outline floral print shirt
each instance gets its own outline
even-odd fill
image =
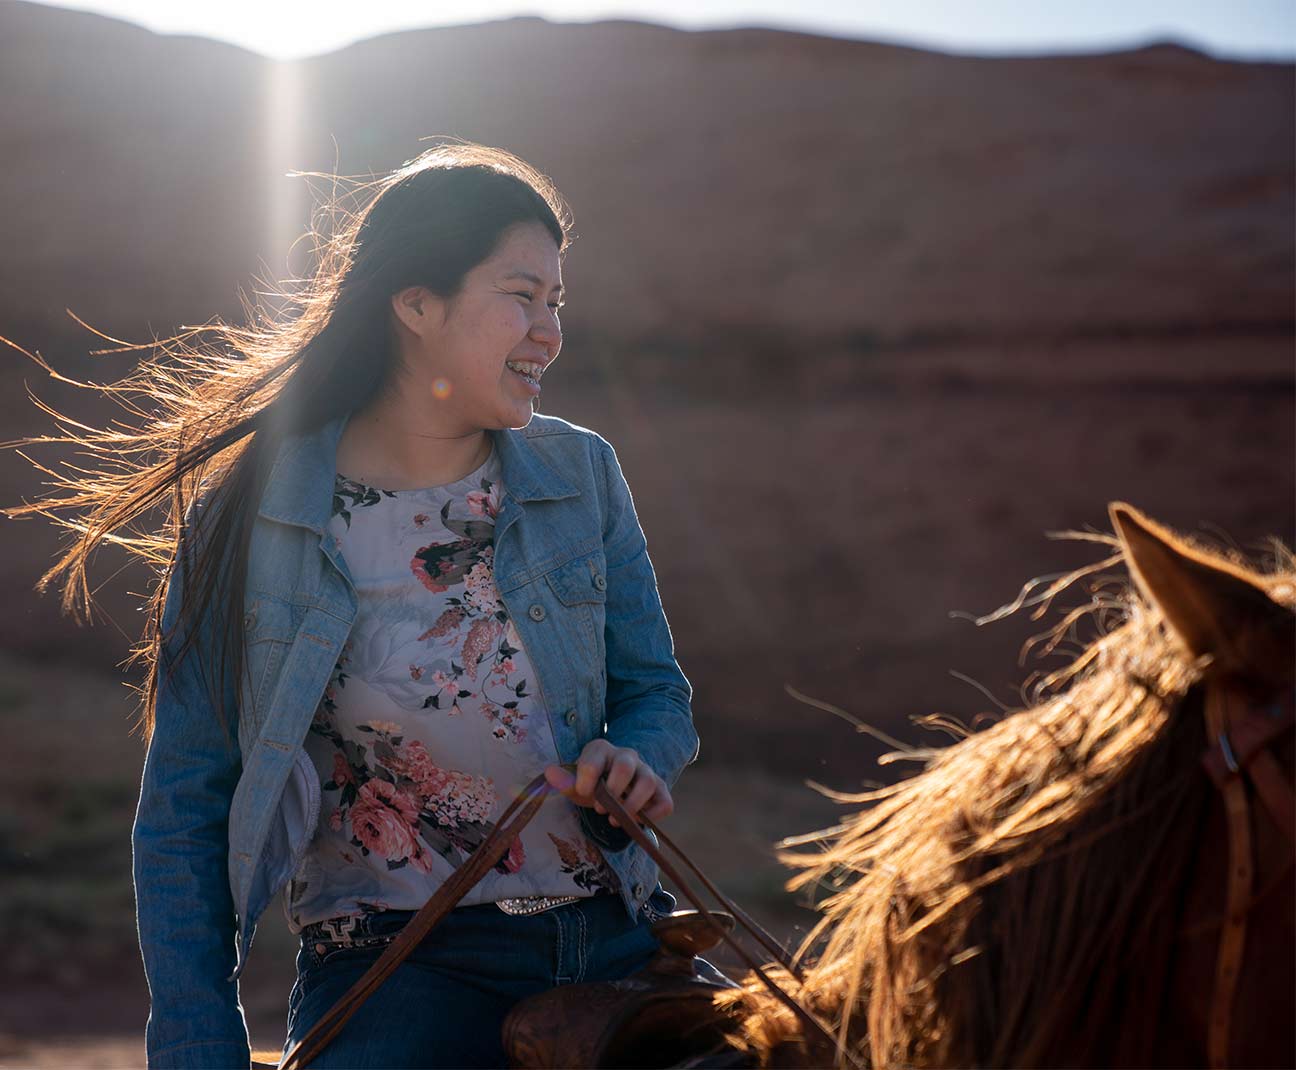
[[[559,758],[536,675],[493,582],[494,522],[502,491],[499,460],[495,449],[478,470],[448,486],[391,492],[337,476],[330,524],[359,594],[358,616],[307,735],[305,747],[322,780],[322,809],[315,836],[286,892],[285,908],[292,931],[317,921],[385,909],[417,910],[494,827],[494,822],[528,780]],[[581,828],[574,803],[558,796],[549,798],[498,864],[461,901],[466,905],[528,895],[587,895],[616,890],[616,877]]]

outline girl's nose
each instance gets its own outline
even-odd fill
[[[529,333],[534,340],[555,350],[561,345],[562,337],[562,332],[555,313],[550,309],[547,314],[533,323]]]

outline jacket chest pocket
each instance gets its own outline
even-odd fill
[[[606,576],[605,559],[602,553],[590,553],[572,560],[546,573],[544,581],[562,608],[562,615],[572,628],[582,636],[591,655],[595,655],[601,668],[604,655],[603,639],[606,607]]]

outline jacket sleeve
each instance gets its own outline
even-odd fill
[[[691,714],[692,688],[676,659],[673,640],[661,601],[655,574],[630,491],[612,446],[600,436],[597,441],[603,481],[604,523],[603,537],[606,568],[605,640],[607,685],[605,738],[617,746],[632,748],[671,787],[685,766],[696,759],[700,745]],[[587,833],[602,846],[616,851],[631,842],[626,832],[607,823],[607,816],[582,806],[580,816]]]
[[[149,1068],[249,1067],[249,1040],[235,981],[226,980],[234,970],[236,929],[232,897],[229,888],[227,827],[231,800],[241,772],[232,681],[228,670],[219,682],[228,724],[223,730],[211,703],[200,659],[211,659],[213,616],[209,611],[199,623],[195,643],[170,673],[168,668],[183,638],[179,634],[160,651],[154,727],[146,755],[132,840],[138,935],[152,1004],[145,1035]],[[164,639],[179,613],[184,575],[179,563],[174,563],[162,621]]]

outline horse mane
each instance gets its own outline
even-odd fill
[[[799,870],[786,887],[828,889],[819,920],[796,952],[805,967],[804,986],[773,966],[779,981],[831,1024],[848,1047],[872,1066],[1099,1065],[1145,1060],[1164,1005],[1184,884],[1204,825],[1208,794],[1199,790],[1198,759],[1205,745],[1198,684],[1206,665],[1191,659],[1159,615],[1126,581],[1116,580],[1116,590],[1069,614],[1048,635],[1051,649],[1081,616],[1092,616],[1100,634],[1067,666],[1042,680],[1032,705],[934,751],[918,774],[876,791],[828,794],[842,803],[867,804],[836,827],[784,840],[781,846],[818,843],[817,852],[780,851],[779,860]],[[737,1042],[768,1062],[775,1048],[803,1043],[798,1021],[753,982],[718,1001],[743,1022]],[[1296,574],[1291,553],[1276,540],[1267,571],[1238,555],[1177,535],[1180,545],[1207,553],[1268,591],[1274,600],[1296,609]],[[1072,534],[1118,547],[1114,556],[1071,574],[1048,589],[1036,619],[1056,594],[1084,575],[1122,560],[1119,541],[1106,535]]]

